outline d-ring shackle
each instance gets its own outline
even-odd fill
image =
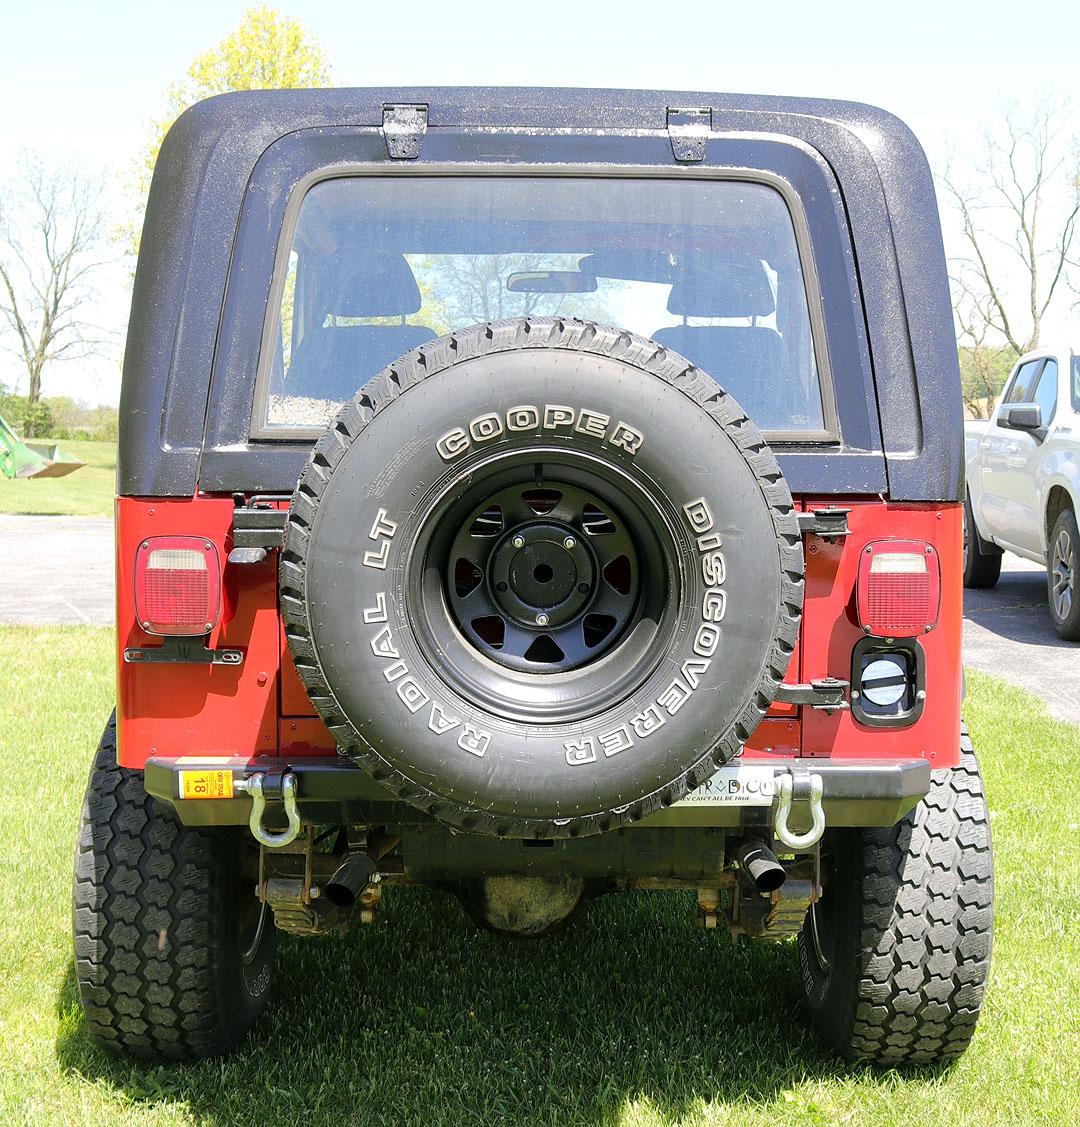
[[[778,803],[774,825],[774,833],[778,840],[791,849],[805,849],[816,845],[825,830],[825,816],[822,805],[823,784],[821,776],[815,773],[810,774],[810,787],[809,802],[812,819],[812,827],[804,833],[795,833],[788,828],[788,819],[792,803],[793,779],[791,773],[785,772],[778,777]]]
[[[265,829],[261,823],[267,802],[263,792],[263,773],[256,773],[236,783],[236,789],[246,791],[252,799],[252,806],[249,820],[249,827],[255,839],[268,848],[278,848],[289,844],[300,834],[301,824],[296,798],[297,784],[295,776],[291,773],[286,773],[281,782],[283,802],[288,824],[286,829],[280,832],[275,832]]]

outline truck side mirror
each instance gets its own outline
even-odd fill
[[[1003,408],[999,417],[999,424],[1008,428],[1034,432],[1043,430],[1041,407],[1034,403],[1011,404]]]

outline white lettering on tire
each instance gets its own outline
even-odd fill
[[[447,431],[435,441],[435,450],[444,461],[453,461],[474,446],[495,440],[507,431],[515,433],[549,431],[578,433],[597,440],[632,456],[640,449],[645,439],[643,432],[619,419],[612,427],[610,414],[590,408],[578,408],[562,405],[545,405],[519,404],[501,413],[489,411]]]
[[[392,628],[388,623],[388,600],[385,590],[375,593],[375,605],[362,611],[365,624],[385,624],[367,639],[373,654],[391,663],[381,670],[384,679],[394,687],[396,696],[407,711],[415,715],[429,705],[427,728],[439,737],[460,729],[455,741],[459,748],[478,757],[483,757],[491,744],[492,734],[467,722],[452,713],[446,704],[433,698],[411,673],[408,664],[402,659],[394,641]],[[396,528],[393,522],[387,522],[393,529],[383,543],[388,547]],[[380,519],[386,520],[386,513],[380,509]]]
[[[726,615],[727,595],[722,586],[727,576],[726,560],[722,551],[722,537],[715,529],[715,519],[707,501],[702,497],[684,504],[683,510],[701,556],[702,575],[707,585],[701,604],[701,619],[692,644],[695,656],[683,660],[679,674],[658,695],[655,701],[618,728],[599,735],[596,739],[607,758],[632,748],[636,740],[645,740],[653,735],[690,700],[710,667],[721,640],[720,624]],[[593,738],[564,742],[566,762],[572,766],[598,762]]]

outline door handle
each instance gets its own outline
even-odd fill
[[[1007,450],[1009,454],[1018,454],[1020,447],[1018,442],[1010,442],[1007,446]]]

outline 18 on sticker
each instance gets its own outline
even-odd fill
[[[232,798],[234,793],[232,769],[205,769],[203,770],[183,770],[179,772],[180,785],[179,796],[183,799],[211,799]]]

